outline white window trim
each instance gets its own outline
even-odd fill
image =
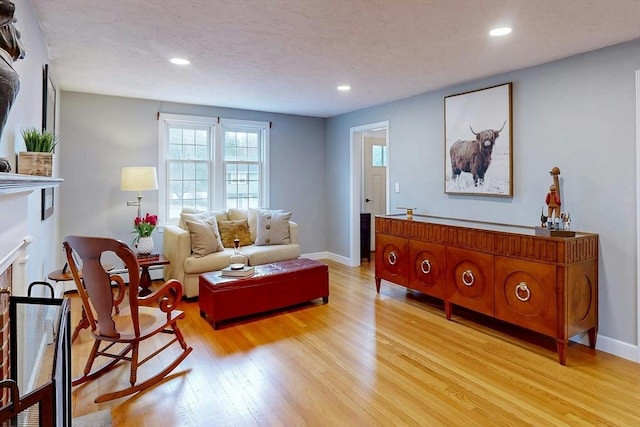
[[[160,113],[158,117],[159,144],[158,173],[159,190],[158,199],[158,212],[160,224],[176,224],[177,220],[168,218],[169,203],[168,198],[168,191],[169,185],[167,172],[168,168],[168,124],[178,124],[208,126],[215,141],[222,141],[224,126],[237,126],[243,128],[254,128],[260,130],[263,138],[261,145],[260,160],[262,164],[260,170],[261,191],[260,198],[264,207],[270,207],[269,171],[270,155],[270,122],[233,119],[220,119],[213,117]],[[224,174],[222,166],[222,143],[215,143],[210,151],[210,160],[211,164],[209,180],[211,183],[208,197],[211,210],[225,205],[225,187]]]
[[[169,204],[168,197],[168,191],[169,185],[167,172],[169,163],[167,150],[168,148],[168,124],[175,124],[196,125],[209,126],[212,133],[215,132],[216,126],[218,119],[209,117],[159,113],[159,138],[158,179],[159,184],[158,205],[159,220],[160,224],[177,224],[177,220],[169,220],[168,215]],[[211,188],[208,200],[212,200]],[[208,159],[214,164],[215,159]],[[209,177],[210,182],[212,177]]]
[[[264,207],[270,207],[269,177],[270,149],[269,139],[270,141],[269,122],[232,119],[224,119],[220,118],[220,126],[215,128],[221,133],[215,136],[219,136],[222,141],[222,134],[225,126],[238,126],[244,128],[254,128],[262,131],[263,141],[261,141],[260,161],[262,164],[260,168],[260,174],[261,190],[260,198]],[[221,188],[216,188],[215,197],[220,197],[220,200],[215,200],[216,204],[220,206],[224,205],[224,199],[226,196],[224,189],[224,179],[217,179],[215,186],[221,185]],[[222,144],[218,144],[216,148],[218,158],[222,159]],[[223,170],[219,172],[223,175]]]

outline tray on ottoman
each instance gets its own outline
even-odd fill
[[[206,316],[216,329],[220,321],[261,313],[302,303],[322,297],[324,303],[328,302],[329,293],[328,272],[328,266],[315,260],[303,258],[297,259],[255,266],[255,273],[248,277],[235,277],[221,276],[219,271],[200,274],[199,280],[199,306],[201,316]]]

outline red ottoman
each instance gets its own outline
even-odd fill
[[[312,259],[300,258],[297,259],[256,266],[254,275],[245,278],[229,277],[221,276],[219,271],[200,274],[199,280],[199,304],[201,317],[207,317],[216,330],[220,321],[291,306],[322,297],[324,303],[328,302],[329,293],[328,272],[328,266]]]

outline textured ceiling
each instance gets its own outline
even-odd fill
[[[65,90],[304,115],[328,117],[464,82],[534,65],[634,39],[640,38],[640,0],[183,0],[30,0],[40,21],[59,88]],[[510,37],[490,38],[487,31],[497,26],[511,26],[514,30]],[[168,59],[175,56],[191,59],[191,66],[181,67],[169,63]],[[344,94],[335,90],[338,84],[350,84],[353,90]]]

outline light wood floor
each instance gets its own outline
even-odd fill
[[[215,331],[199,314],[197,300],[182,304],[187,317],[180,327],[194,350],[167,381],[141,394],[99,405],[92,402],[96,395],[128,379],[126,366],[73,390],[73,415],[77,416],[110,408],[115,426],[455,426],[640,425],[640,365],[578,344],[570,344],[566,367],[558,364],[554,341],[455,308],[452,321],[446,321],[441,303],[384,281],[380,295],[376,293],[371,265],[353,269],[330,261],[330,300],[325,306],[320,302],[233,323]],[[83,330],[72,347],[74,376],[81,371],[91,342],[89,331]],[[78,297],[73,299],[74,326],[80,314]]]

